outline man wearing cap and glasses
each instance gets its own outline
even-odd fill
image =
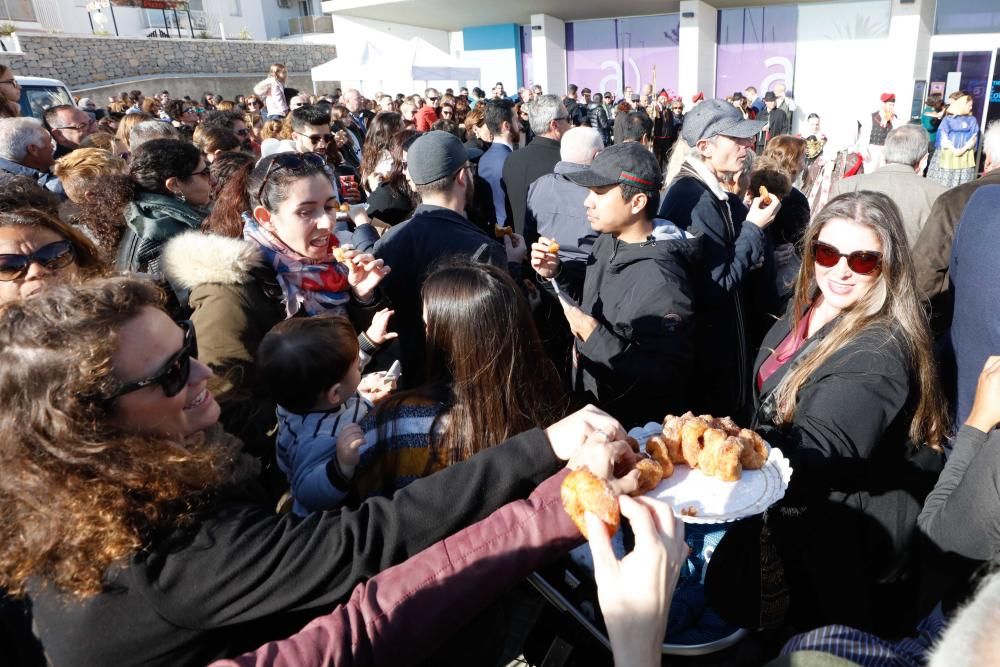
[[[468,161],[481,157],[482,151],[465,147],[457,137],[445,131],[432,131],[418,138],[407,151],[407,171],[421,202],[410,219],[391,228],[374,245],[373,254],[394,268],[382,283],[383,290],[395,308],[394,323],[402,350],[403,382],[406,387],[417,386],[424,378],[424,330],[421,294],[422,284],[431,267],[444,258],[454,256],[490,263],[507,269],[508,262],[521,263],[525,254],[525,245],[521,236],[505,237],[503,246],[468,220],[465,211],[473,195],[473,173]]]
[[[722,186],[730,174],[740,171],[757,134],[767,121],[744,119],[741,112],[725,100],[714,99],[700,103],[685,115],[680,137],[691,147],[691,152],[664,196],[658,215],[688,231],[702,236],[703,259],[693,278],[698,313],[695,358],[695,383],[689,406],[695,412],[746,418],[749,409],[751,360],[746,287],[751,270],[765,265],[767,247],[764,228],[773,221],[779,205],[776,197],[762,209],[760,197],[754,199],[744,221],[741,217],[744,210]]]
[[[700,239],[655,216],[663,177],[655,155],[638,143],[630,142],[605,149],[595,157],[589,168],[564,174],[567,179],[591,190],[584,203],[591,228],[599,234],[591,250],[579,306],[565,295],[568,285],[562,279],[557,251],[546,236],[531,246],[531,265],[547,285],[557,280],[557,294],[574,339],[573,388],[584,400],[592,400],[627,425],[661,420],[665,413],[686,411],[693,356],[694,311],[689,276],[700,255]]]

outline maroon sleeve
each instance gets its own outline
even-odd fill
[[[386,570],[356,587],[348,602],[312,622],[291,638],[266,644],[254,652],[214,663],[212,667],[332,665],[336,667],[412,664],[426,658],[447,639],[453,629],[488,605],[498,594],[540,566],[583,541],[580,534],[562,507],[559,490],[567,471],[562,471],[540,484],[528,499],[512,502],[481,521],[437,543],[400,564]]]

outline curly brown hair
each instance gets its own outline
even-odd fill
[[[0,309],[0,430],[0,516],[0,587],[15,595],[23,595],[30,578],[81,599],[103,591],[107,570],[154,542],[163,532],[191,522],[193,513],[224,485],[244,482],[255,473],[254,463],[241,453],[239,441],[224,434],[218,426],[184,439],[142,435],[118,429],[109,418],[113,405],[102,398],[120,387],[111,362],[122,326],[146,308],[162,308],[166,296],[153,282],[132,278],[104,278],[73,286],[55,287],[28,302],[14,301]]]

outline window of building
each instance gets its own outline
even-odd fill
[[[32,0],[0,0],[0,20],[25,21],[37,21],[36,15]]]
[[[678,80],[678,54],[679,14],[665,14],[655,16],[570,22],[566,22],[566,49],[568,82],[576,84],[580,88],[589,87],[595,92],[613,91],[620,96],[626,87],[639,94],[646,85],[653,85],[655,92],[662,88],[676,92]]]
[[[935,27],[934,34],[952,34],[1000,32],[1000,4],[995,0],[938,0],[936,6]]]

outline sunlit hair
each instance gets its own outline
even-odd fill
[[[156,120],[156,118],[150,114],[144,113],[130,113],[124,115],[120,122],[116,131],[116,137],[124,146],[129,147],[129,139],[132,129],[137,125],[148,120]]]
[[[780,135],[768,140],[762,155],[775,161],[780,169],[794,183],[804,166],[803,160],[806,152],[806,143],[804,139],[788,135]]]
[[[289,137],[284,136],[284,126],[281,120],[274,119],[270,119],[263,122],[260,132],[261,141],[271,138],[280,139],[284,139]]]
[[[83,200],[88,190],[99,191],[101,183],[107,177],[113,175],[124,175],[127,170],[126,162],[108,151],[97,148],[78,148],[56,161],[52,171],[60,180],[69,199],[76,203]]]
[[[507,271],[487,264],[457,262],[432,271],[421,288],[426,316],[426,383],[417,389],[387,399],[384,409],[390,412],[413,396],[443,402],[447,407],[435,421],[427,472],[464,460],[521,432],[536,427],[543,427],[564,416],[566,407],[554,366],[544,352],[526,299]]]
[[[153,282],[131,278],[111,278],[55,287],[27,302],[15,301],[0,309],[0,461],[4,471],[0,483],[0,586],[13,595],[23,595],[29,579],[80,599],[102,592],[109,569],[150,545],[160,534],[190,522],[193,511],[223,485],[245,481],[255,473],[254,464],[240,453],[240,444],[216,427],[187,438],[173,438],[125,431],[115,426],[111,417],[115,406],[102,398],[121,386],[112,365],[122,326],[148,308],[162,308],[165,296]]]
[[[814,243],[827,223],[836,219],[843,219],[870,228],[880,240],[882,260],[878,274],[868,293],[862,297],[837,320],[829,333],[790,370],[776,390],[778,418],[782,424],[794,421],[799,390],[829,358],[861,333],[875,329],[884,331],[887,344],[896,331],[910,355],[918,399],[909,430],[910,441],[918,446],[925,444],[938,448],[945,434],[947,419],[936,369],[929,326],[915,282],[913,262],[897,206],[886,195],[869,191],[860,191],[835,197],[816,215],[803,237],[802,263],[795,285],[791,330],[795,331],[806,311],[820,294],[815,275]]]

